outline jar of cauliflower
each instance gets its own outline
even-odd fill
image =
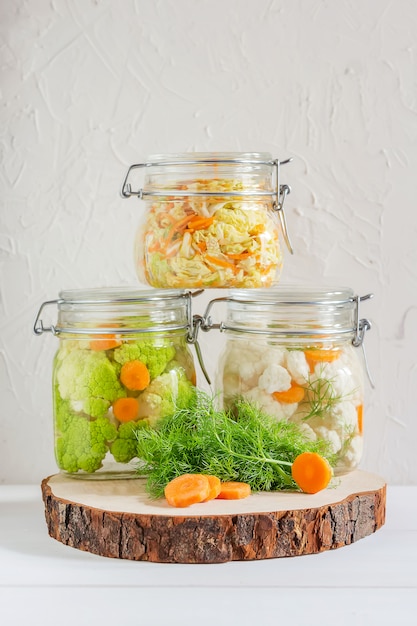
[[[308,438],[327,441],[335,461],[334,472],[340,475],[349,472],[357,467],[361,459],[363,444],[364,382],[363,360],[357,349],[362,343],[365,331],[371,327],[367,319],[359,319],[359,302],[372,296],[357,297],[349,288],[327,290],[295,287],[284,287],[267,290],[233,290],[227,299],[227,320],[219,326],[227,335],[226,347],[220,361],[217,387],[222,396],[224,408],[232,410],[236,399],[244,397],[276,419],[297,423]]]
[[[280,277],[283,258],[281,235],[290,247],[283,210],[284,199],[291,189],[280,182],[280,166],[288,161],[279,161],[267,153],[184,153],[169,155],[153,155],[145,162],[130,166],[122,187],[122,197],[135,195],[144,201],[144,207],[135,242],[134,259],[138,276],[141,282],[157,288],[221,288],[225,287],[256,288],[269,286]],[[145,168],[144,187],[134,192],[130,180],[138,168]]]
[[[137,476],[136,431],[145,426],[152,427],[177,407],[185,407],[191,399],[196,381],[194,363],[187,343],[191,329],[190,293],[172,290],[164,291],[115,288],[111,289],[74,290],[60,292],[58,300],[44,303],[39,312],[34,326],[35,333],[52,332],[59,340],[59,346],[54,358],[53,373],[53,401],[56,462],[62,473],[81,478],[128,478]],[[56,324],[45,327],[40,317],[44,306],[51,304],[58,305],[58,319]]]

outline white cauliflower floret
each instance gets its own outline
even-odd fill
[[[355,428],[357,424],[357,410],[351,402],[341,402],[335,404],[332,408],[325,412],[313,416],[307,420],[309,425],[316,431],[318,427],[323,426],[327,429],[337,431],[342,438],[346,438],[346,432],[351,433]],[[303,419],[308,414],[304,408],[297,416],[298,419]]]
[[[349,385],[350,389],[350,399],[357,405],[362,403],[364,390],[363,368],[360,359],[357,348],[349,346],[343,351],[342,358],[343,363],[346,371],[349,371],[350,377]]]
[[[357,410],[352,402],[345,401],[339,403],[332,408],[327,417],[326,422],[339,430],[339,429],[352,431],[356,428],[358,420]]]
[[[334,430],[329,429],[325,426],[319,426],[314,429],[318,439],[321,439],[329,442],[330,444],[332,453],[336,453],[340,451],[342,447],[342,442],[340,437],[338,433]]]
[[[354,469],[359,463],[362,455],[363,445],[363,440],[361,436],[357,435],[352,438],[348,445],[345,453],[338,463],[336,469],[340,466],[341,471],[348,471]]]
[[[261,356],[263,364],[267,366],[273,364],[279,365],[283,365],[284,363],[286,350],[283,349],[276,346],[266,345],[262,351],[262,356]]]
[[[255,405],[267,414],[273,417],[278,421],[287,420],[291,417],[297,408],[297,404],[287,404],[276,402],[271,395],[258,387],[251,389],[243,394],[244,398]]]
[[[300,408],[300,405],[296,405],[297,407],[296,411],[294,413],[291,417],[291,421],[299,423],[303,423],[304,419],[308,414],[308,410],[303,409],[305,408]],[[308,423],[311,427],[310,421],[309,419],[308,422],[304,422],[304,423]]]
[[[292,378],[297,384],[301,385],[305,384],[309,377],[310,369],[304,354],[301,350],[291,350],[286,352],[285,359],[285,363],[288,370]]]
[[[264,369],[262,362],[262,357],[263,351],[259,350],[258,346],[255,347],[248,342],[236,342],[230,344],[224,366],[224,377],[235,374],[239,376],[248,386],[253,386],[257,383],[257,379]]]
[[[285,368],[276,364],[270,364],[265,369],[259,378],[258,383],[259,388],[271,394],[276,391],[279,392],[288,390],[291,386],[291,376]]]
[[[339,360],[331,363],[325,362],[320,362],[315,365],[313,371],[310,376],[310,382],[313,387],[316,383],[316,381],[325,381],[327,384],[328,395],[332,395],[333,397],[346,395],[345,385],[346,387],[346,374],[340,372],[340,365]],[[335,367],[335,362],[338,365]]]
[[[306,423],[302,422],[298,424],[300,430],[306,438],[307,440],[312,441],[316,441],[317,439],[317,435],[313,429]]]
[[[243,393],[252,387],[245,382],[241,378],[238,374],[232,374],[225,372],[222,382],[221,386],[223,391],[224,396],[232,397]]]
[[[242,380],[249,382],[250,381],[256,382],[253,379],[259,376],[262,371],[262,364],[258,361],[247,360],[240,362],[239,373]]]
[[[314,369],[314,373],[311,377],[311,381],[318,379],[324,379],[329,381],[329,387],[335,397],[348,398],[358,404],[363,393],[362,369],[357,360],[357,355],[351,351],[355,349],[352,346],[351,350],[343,350],[340,357],[336,360],[332,362],[324,362],[316,364]]]

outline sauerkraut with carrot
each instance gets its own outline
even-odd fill
[[[165,288],[187,288],[232,287],[251,288],[268,287],[278,278],[282,264],[282,252],[279,239],[280,226],[272,210],[271,200],[254,196],[249,198],[238,194],[242,189],[242,182],[225,179],[190,181],[176,186],[183,193],[189,191],[191,195],[161,197],[151,202],[145,221],[137,235],[135,250],[137,272],[141,280],[154,287]],[[236,192],[236,196],[216,196],[214,192],[226,192]],[[191,196],[194,191],[202,192],[206,191],[215,195]]]

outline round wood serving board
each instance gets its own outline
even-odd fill
[[[195,563],[217,563],[235,560],[250,560],[294,556],[316,553],[348,545],[378,530],[385,521],[386,484],[378,476],[359,470],[338,479],[337,486],[312,495],[297,493],[256,493],[245,499],[236,501],[217,500],[180,509],[170,507],[164,499],[153,501],[146,496],[144,479],[112,480],[82,480],[58,474],[42,480],[42,488],[46,520],[50,536],[71,547],[108,557],[156,562]]]

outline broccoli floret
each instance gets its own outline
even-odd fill
[[[179,367],[170,370],[154,379],[140,397],[140,407],[141,415],[148,421],[149,425],[153,426],[162,418],[172,414],[177,409],[186,408],[192,401],[195,395],[195,388],[187,378],[183,368]]]
[[[167,340],[161,339],[154,340],[150,339],[144,339],[139,341],[124,343],[114,351],[113,357],[115,361],[121,365],[129,361],[138,360],[144,363],[147,367],[149,371],[152,380],[163,373],[167,365],[175,356],[175,349]]]
[[[109,451],[112,453],[115,460],[120,463],[127,463],[137,456],[137,441],[136,434],[137,430],[147,425],[142,420],[136,421],[130,421],[120,425],[118,429],[118,437],[112,444]]]
[[[62,469],[70,473],[74,473],[80,470],[90,473],[94,472],[102,466],[102,462],[109,448],[109,444],[117,437],[117,431],[116,427],[103,417],[90,421],[85,417],[73,414],[72,420],[56,441],[56,454],[58,466]]]
[[[69,400],[75,410],[82,411],[92,417],[103,417],[113,401],[126,395],[125,391],[119,381],[114,367],[103,351],[74,350],[64,355],[63,359],[57,358],[56,380],[60,396],[64,400]]]

